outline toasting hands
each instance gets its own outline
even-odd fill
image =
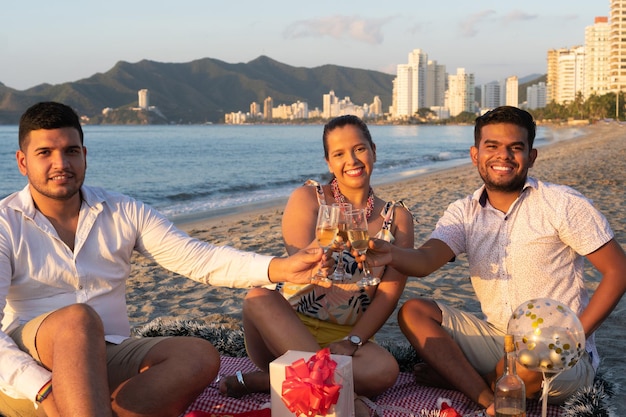
[[[379,267],[391,264],[393,258],[392,255],[392,250],[393,246],[391,243],[381,239],[371,238],[368,243],[368,248],[367,252],[360,256],[355,249],[351,251],[361,269],[363,261],[367,261],[367,264],[371,267]]]
[[[317,245],[312,245],[303,249],[286,258],[273,258],[269,267],[269,277],[271,282],[279,282],[284,281],[299,284],[307,284],[311,282],[311,277],[314,276],[320,267],[320,263],[324,269],[330,268],[334,263],[333,258],[325,254],[322,248]]]

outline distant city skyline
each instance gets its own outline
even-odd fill
[[[575,47],[584,43],[585,27],[594,23],[595,16],[609,16],[610,1],[572,2],[561,0],[531,0],[518,4],[493,0],[437,2],[416,1],[378,2],[316,2],[314,7],[297,7],[291,2],[279,0],[270,3],[241,0],[233,7],[219,7],[210,1],[190,0],[176,3],[140,0],[129,2],[114,0],[100,3],[69,1],[61,7],[53,2],[37,1],[5,4],[0,19],[0,82],[19,91],[44,83],[55,84],[75,81],[110,70],[118,61],[136,62],[145,59],[161,62],[187,62],[210,57],[232,63],[249,62],[262,54],[290,66],[310,68],[330,64],[396,74],[397,65],[406,62],[406,53],[417,48],[427,51],[430,59],[446,65],[449,73],[460,67],[475,75],[477,86],[514,75],[521,78],[531,74],[547,72],[547,52],[551,49]]]

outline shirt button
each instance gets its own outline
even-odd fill
[[[77,288],[81,290],[83,289],[83,286],[81,285]]]

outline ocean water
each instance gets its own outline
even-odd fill
[[[127,194],[152,205],[174,221],[188,216],[225,213],[234,208],[265,203],[288,196],[292,190],[310,178],[325,181],[328,170],[323,156],[322,125],[247,125],[243,126],[221,125],[194,125],[190,126],[84,126],[85,144],[88,151],[86,184],[100,186]],[[373,179],[374,185],[420,174],[434,170],[469,162],[469,148],[473,142],[473,126],[379,126],[369,126],[377,148],[377,159]],[[26,186],[26,180],[18,171],[15,160],[17,145],[17,126],[0,126],[0,199]],[[540,127],[536,141],[537,146],[577,136],[579,129],[552,129]]]

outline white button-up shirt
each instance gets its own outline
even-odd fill
[[[0,389],[13,397],[33,399],[41,386],[50,379],[50,372],[35,363],[31,357],[19,350],[7,332],[41,314],[75,303],[86,303],[95,309],[102,319],[107,340],[118,343],[131,334],[126,305],[126,281],[129,276],[133,251],[136,250],[165,268],[198,281],[217,286],[236,287],[269,285],[268,268],[272,257],[239,251],[229,247],[221,247],[191,238],[152,208],[127,196],[109,192],[99,188],[82,186],[82,202],[73,251],[62,241],[48,219],[35,209],[28,185],[23,190],[0,201],[0,316],[2,327],[0,334]]]
[[[584,256],[595,251],[613,238],[613,233],[605,217],[593,207],[592,202],[570,187],[542,182],[528,177],[523,191],[506,214],[490,206],[483,186],[472,195],[450,204],[430,237],[445,242],[456,255],[467,253],[472,284],[487,320],[501,330],[505,332],[512,312],[524,302],[534,298],[551,298],[562,302],[579,315],[589,303],[589,296],[584,284]],[[587,340],[587,350],[593,353],[594,366],[598,366],[599,360],[592,337]]]

